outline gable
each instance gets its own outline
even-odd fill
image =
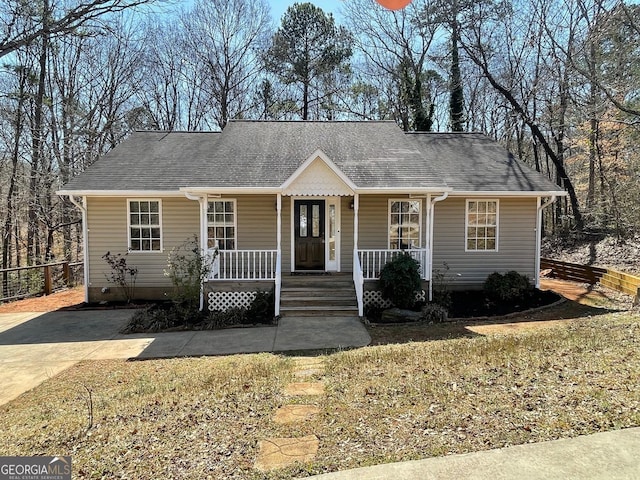
[[[354,194],[354,186],[342,172],[319,150],[311,156],[283,185],[283,195],[296,196],[350,196]]]

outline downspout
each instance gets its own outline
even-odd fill
[[[535,272],[535,287],[538,288],[540,287],[540,272],[541,252],[541,248],[542,220],[542,216],[543,210],[553,203],[556,199],[556,195],[552,195],[551,198],[544,203],[541,203],[541,197],[537,197],[537,216],[536,239],[536,243],[535,266],[534,264]]]
[[[200,210],[200,244],[202,255],[206,255],[207,251],[207,235],[205,218],[207,214],[206,209],[207,208],[206,195],[193,195],[188,192],[184,192],[186,198],[190,200],[199,202]],[[200,290],[200,299],[199,306],[201,312],[204,307],[204,284],[202,284]]]
[[[430,203],[429,207],[430,211],[430,220],[431,222],[429,226],[429,250],[428,252],[429,260],[428,260],[430,272],[429,273],[429,291],[428,300],[432,302],[433,296],[433,238],[435,215],[434,213],[435,203],[440,202],[444,200],[448,197],[449,193],[445,192],[441,196],[433,198]]]
[[[73,195],[67,195],[70,202],[79,209],[81,210],[82,214],[83,236],[84,251],[83,254],[83,269],[84,285],[85,303],[89,303],[88,289],[89,287],[89,266],[88,243],[88,227],[87,220],[86,197],[82,197],[82,204],[78,203]]]

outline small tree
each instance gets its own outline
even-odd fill
[[[167,268],[163,273],[171,279],[174,288],[171,297],[176,307],[190,313],[197,312],[200,307],[200,294],[204,282],[218,253],[216,249],[213,255],[205,255],[199,245],[198,239],[194,236],[171,250],[168,256]]]
[[[138,268],[127,265],[127,258],[128,253],[123,254],[111,254],[109,250],[102,257],[107,263],[111,269],[110,275],[105,275],[108,282],[118,285],[123,293],[128,304],[134,298],[135,286],[138,273]]]
[[[418,262],[407,253],[403,253],[395,257],[384,266],[380,274],[379,284],[383,297],[391,301],[396,307],[403,308],[409,308],[413,307],[416,301],[416,294],[421,288],[421,279],[419,271],[420,266]]]

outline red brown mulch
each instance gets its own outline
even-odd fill
[[[34,297],[0,304],[0,313],[46,312],[48,312],[70,307],[78,306],[84,303],[84,287],[76,287],[71,289],[54,293],[50,295],[38,297]]]

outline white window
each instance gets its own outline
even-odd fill
[[[499,204],[498,200],[490,200],[478,199],[478,200],[466,200],[466,251],[498,251],[498,226]]]
[[[421,201],[417,200],[389,200],[389,249],[400,249],[419,248],[421,244]]]
[[[128,200],[128,237],[129,251],[148,252],[162,251],[161,200],[144,200]]]
[[[237,248],[236,239],[236,222],[237,218],[236,213],[236,200],[232,199],[225,199],[223,200],[212,200],[208,201],[207,219],[208,233],[208,248],[215,248],[216,246],[221,250],[234,250]]]

